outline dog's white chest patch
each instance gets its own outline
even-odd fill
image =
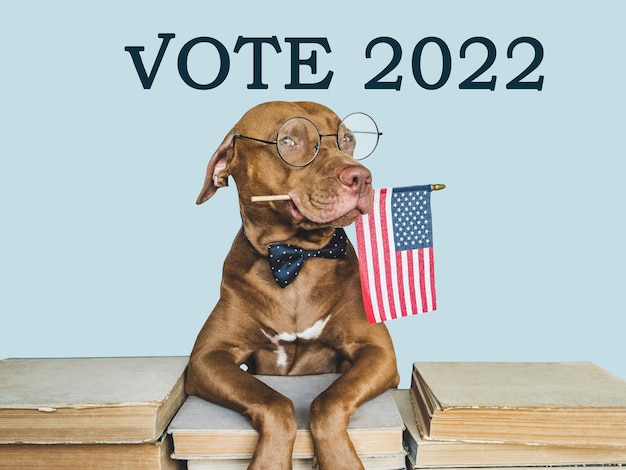
[[[277,362],[277,366],[287,366],[287,354],[284,347],[279,343],[284,342],[292,343],[299,339],[306,340],[314,340],[319,338],[329,320],[331,315],[328,316],[315,322],[313,325],[300,332],[284,332],[273,335],[271,335],[261,328],[262,333],[276,346]]]

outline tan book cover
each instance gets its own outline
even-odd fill
[[[185,470],[185,463],[170,458],[173,449],[171,436],[165,434],[156,442],[132,444],[0,444],[0,468],[15,470],[75,470],[79,469],[100,470]]]
[[[417,413],[421,411],[423,419],[418,419],[424,439],[498,442],[576,446],[603,446],[626,447],[626,382],[590,362],[532,363],[414,363],[412,389],[415,393]]]
[[[419,467],[419,470],[622,470],[619,466],[617,467],[610,464],[606,465],[595,465],[590,467],[590,468],[573,465],[560,466],[556,467],[550,465],[528,466],[496,466],[474,467],[469,468],[467,467]],[[409,463],[407,465],[409,470],[418,470]]]
[[[534,466],[549,465],[554,466],[575,465],[626,464],[626,448],[606,448],[592,447],[513,444],[488,442],[439,441],[422,439],[418,427],[410,390],[400,390],[391,392],[405,423],[404,441],[411,461],[415,467],[456,466]]]
[[[184,376],[188,357],[137,357],[129,358],[20,359],[0,360],[0,444],[45,443],[79,444],[100,443],[129,443],[154,442],[159,439],[172,417],[184,400]]]
[[[187,470],[247,470],[250,463],[250,459],[196,459],[187,461]],[[361,457],[365,470],[406,470],[406,462],[404,453],[399,453],[387,456]],[[292,461],[292,470],[311,470],[314,468],[312,458],[299,458]]]
[[[247,458],[251,457],[256,447],[258,436],[249,419],[236,412],[191,395],[185,402],[168,427],[168,432],[173,435],[175,456],[182,459],[216,456]],[[349,423],[348,432],[359,455],[374,455],[396,453],[403,453],[402,441],[403,421],[389,392],[385,393],[363,404],[353,415]],[[313,399],[339,377],[339,373],[304,376],[259,376],[257,377],[279,392],[292,399],[295,407],[298,429],[294,450],[294,458],[312,458],[313,450],[309,427],[309,408]]]

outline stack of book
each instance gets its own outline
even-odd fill
[[[587,362],[568,363],[414,363],[411,390],[394,392],[394,397],[406,423],[405,440],[408,449],[407,464],[409,469],[438,468],[550,467],[607,466],[626,466],[626,382]]]
[[[353,414],[347,430],[366,470],[437,469],[478,469],[552,467],[560,469],[584,466],[626,466],[626,382],[589,363],[414,363],[410,390],[390,390],[364,404]],[[249,419],[235,412],[196,397],[185,397],[183,387],[188,357],[155,357],[149,358],[15,359],[0,360],[0,468],[22,469],[163,470],[246,470],[259,438]],[[309,376],[256,376],[294,402],[298,427],[293,456],[293,470],[312,469],[313,449],[309,428],[309,410],[312,400],[338,379],[338,373]]]
[[[171,419],[184,400],[184,378],[188,357],[155,357],[151,358],[23,359],[0,360],[0,469],[31,469],[154,470],[172,470],[184,468],[179,462],[171,458],[172,447],[170,438],[165,431]]]
[[[190,395],[167,428],[173,438],[174,458],[186,461],[189,470],[246,470],[258,442],[258,434],[253,428],[249,419],[233,411]],[[350,419],[348,432],[358,454],[367,470],[397,470],[405,468],[405,451],[403,445],[404,423],[390,392],[386,392],[360,406]],[[295,409],[298,429],[293,454],[293,469],[312,469],[313,447],[309,429],[309,410],[312,400],[337,379],[338,373],[307,376],[256,376],[261,380],[293,401]]]

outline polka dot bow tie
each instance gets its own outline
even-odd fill
[[[271,269],[277,283],[282,287],[286,287],[295,279],[306,260],[312,257],[319,257],[331,259],[346,258],[347,237],[343,229],[338,228],[327,246],[318,250],[306,250],[293,245],[280,243],[273,244],[269,245],[269,261]]]

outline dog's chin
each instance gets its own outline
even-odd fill
[[[289,201],[289,209],[290,215],[294,223],[299,227],[308,230],[312,230],[325,227],[345,227],[351,224],[361,215],[369,211],[369,206],[365,208],[360,208],[358,204],[349,208],[340,208],[330,211],[319,211],[312,214],[302,210],[292,201]]]
[[[357,210],[352,210],[340,217],[332,221],[328,225],[335,227],[344,227],[348,226],[354,222],[362,213]]]

